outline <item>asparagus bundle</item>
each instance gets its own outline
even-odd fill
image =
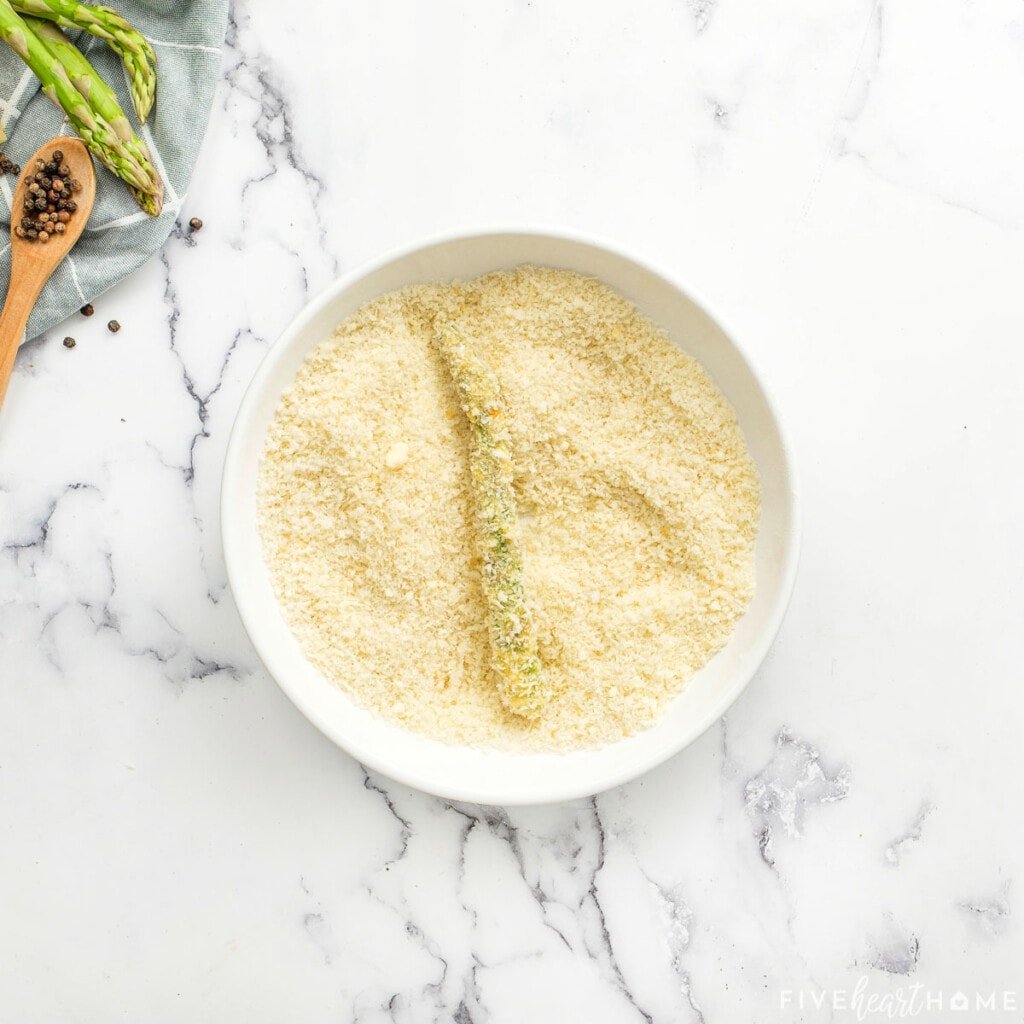
[[[439,324],[435,331],[434,341],[455,387],[471,433],[470,466],[479,537],[483,559],[483,589],[488,608],[492,660],[502,701],[510,712],[532,720],[539,716],[549,696],[541,668],[531,614],[526,602],[522,557],[517,535],[517,513],[513,486],[509,435],[497,381],[463,336],[449,324]]]
[[[156,56],[150,44],[141,33],[125,19],[110,8],[79,3],[74,0],[10,0],[16,12],[55,22],[61,29],[82,30],[106,41],[121,59],[127,72],[134,105],[140,121],[144,123],[154,103],[156,84]]]
[[[87,60],[55,26],[30,18],[21,18],[8,0],[0,0],[0,36],[25,62],[41,81],[44,93],[64,111],[71,125],[97,159],[128,184],[140,205],[148,214],[157,215],[162,207],[163,184],[152,163],[145,145],[135,134],[114,93],[99,77]]]
[[[154,216],[159,215],[163,198],[163,183],[153,166],[147,146],[135,133],[114,92],[94,71],[88,61],[55,24],[26,17],[26,22],[42,42],[53,58],[58,60],[78,92],[87,101],[95,116],[103,119],[121,142],[125,153],[131,158],[131,178],[105,161],[101,153],[95,154],[113,171],[127,182],[141,208]]]

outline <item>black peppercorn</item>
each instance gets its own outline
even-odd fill
[[[20,237],[46,242],[54,234],[65,234],[72,213],[77,210],[77,205],[70,197],[73,192],[80,191],[82,187],[78,180],[71,178],[71,171],[61,150],[54,150],[48,161],[37,158],[34,172],[25,177],[26,193],[24,199],[25,215],[15,233]],[[0,153],[0,173],[11,170],[20,175],[20,168],[8,159],[5,154]]]
[[[195,232],[201,230],[203,226],[203,221],[197,217],[193,217],[189,222],[189,226],[192,232]]]
[[[112,333],[117,333],[121,328],[121,326],[117,320],[110,320],[108,323],[108,330]]]
[[[66,336],[63,341],[64,347],[69,348],[74,348],[76,344],[76,340],[70,336]]]
[[[80,311],[83,316],[89,317],[94,314],[94,306],[90,303],[88,303],[82,307]]]

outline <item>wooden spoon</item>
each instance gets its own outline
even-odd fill
[[[42,288],[82,234],[94,203],[96,182],[93,161],[83,142],[76,138],[61,136],[44,145],[24,164],[14,196],[11,217],[11,273],[7,297],[0,315],[0,404],[3,399],[27,322]],[[52,234],[47,242],[17,237],[14,230],[21,220],[27,187],[24,178],[34,173],[37,158],[49,162],[51,152],[60,149],[73,177],[81,181],[82,191],[72,194],[78,209],[72,214],[63,234]]]

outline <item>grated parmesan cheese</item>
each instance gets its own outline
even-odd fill
[[[734,413],[705,371],[628,302],[599,281],[566,271],[525,266],[463,283],[408,288],[369,302],[312,352],[285,393],[267,435],[260,475],[260,527],[267,561],[284,614],[309,660],[361,705],[415,732],[452,743],[525,749],[571,749],[612,742],[650,725],[690,678],[727,640],[753,595],[753,554],[759,516],[759,484]],[[475,341],[498,380],[508,412],[527,593],[552,699],[537,721],[529,722],[504,710],[489,668],[489,644],[467,455],[471,438],[453,386],[431,341],[433,317],[440,313]]]

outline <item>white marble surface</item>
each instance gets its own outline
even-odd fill
[[[710,0],[307,3],[291,8],[253,0],[235,7],[214,115],[184,215],[207,222],[193,241],[180,236],[96,309],[23,350],[0,419],[0,1012],[2,1021],[592,1022],[888,1019],[866,993],[917,993],[904,1016],[945,1020],[953,992],[995,994],[998,1006],[953,1019],[1021,1020],[1022,751],[1022,342],[1024,11],[1017,0]],[[563,225],[606,236],[671,268],[726,310],[774,387],[796,444],[807,524],[801,572],[791,610],[769,660],[725,722],[657,772],[592,801],[528,811],[449,805],[368,775],[303,721],[262,670],[239,624],[226,584],[218,535],[218,483],[227,434],[244,387],[270,342],[312,293],[364,259],[429,233],[496,222]],[[863,985],[862,1016],[844,1009]]]

